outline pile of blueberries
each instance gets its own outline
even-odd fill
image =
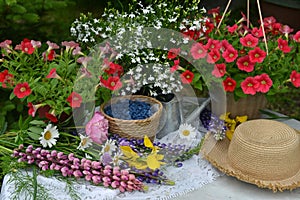
[[[104,108],[104,112],[111,117],[119,119],[128,120],[140,120],[148,118],[154,114],[154,112],[151,108],[151,106],[149,103],[137,100],[135,100],[123,99],[112,105],[110,105]]]

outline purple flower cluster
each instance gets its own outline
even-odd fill
[[[127,170],[122,170],[118,167],[113,167],[109,165],[103,165],[103,163],[96,161],[89,160],[84,158],[80,159],[75,157],[73,153],[67,155],[61,152],[57,152],[56,150],[49,151],[41,148],[34,149],[32,145],[28,146],[24,151],[24,145],[20,145],[18,149],[14,150],[12,157],[18,158],[18,162],[26,162],[29,164],[35,164],[42,170],[52,170],[59,171],[62,175],[66,177],[85,178],[85,180],[91,182],[96,185],[102,185],[105,187],[110,187],[115,189],[119,189],[121,193],[122,192],[128,191],[130,192],[135,190],[142,191],[146,188],[136,177]]]

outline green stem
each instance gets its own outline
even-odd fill
[[[37,167],[33,166],[33,185],[34,189],[33,196],[33,200],[36,200],[37,198],[37,175],[36,168]]]
[[[7,148],[3,146],[0,146],[0,150],[4,150],[5,151],[9,154],[13,153],[13,150]]]

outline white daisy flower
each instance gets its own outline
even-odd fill
[[[92,140],[87,136],[83,136],[85,135],[80,134],[80,137],[81,141],[78,147],[76,148],[83,151],[84,150],[90,146],[92,145]]]
[[[117,148],[117,147],[114,140],[110,139],[108,140],[107,140],[102,149],[100,153],[102,155],[107,152],[107,154],[108,152],[111,156],[113,151],[114,152]]]
[[[112,160],[114,166],[119,166],[123,161],[122,160],[122,156],[123,156],[122,152],[118,151],[119,152],[116,152],[113,158],[113,162]]]
[[[186,124],[181,124],[178,131],[179,133],[180,138],[183,139],[190,140],[195,139],[196,135],[196,131],[194,127],[193,127],[189,124],[188,124],[184,123]]]
[[[59,138],[59,133],[56,126],[51,125],[53,124],[48,124],[47,126],[41,134],[43,135],[39,138],[41,144],[42,144],[43,147],[47,147],[47,145],[50,149],[53,145],[56,145],[56,140],[57,142],[56,138]]]

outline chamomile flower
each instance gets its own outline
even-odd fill
[[[114,140],[110,139],[108,140],[107,140],[102,149],[100,154],[103,155],[105,153],[109,153],[111,156],[112,154],[117,148],[117,147]]]
[[[81,141],[78,147],[76,148],[83,151],[84,150],[90,146],[92,145],[92,140],[87,136],[83,136],[85,135],[80,134],[80,137]]]
[[[57,142],[56,138],[59,138],[59,133],[56,126],[51,125],[53,124],[48,124],[42,133],[41,132],[42,136],[39,139],[41,144],[42,144],[43,147],[47,147],[47,145],[50,149],[53,145],[56,145],[56,140]]]
[[[184,123],[186,124],[181,124],[178,131],[179,133],[179,137],[182,139],[190,140],[195,139],[196,135],[196,131],[194,127],[193,127],[189,124],[188,124]]]

